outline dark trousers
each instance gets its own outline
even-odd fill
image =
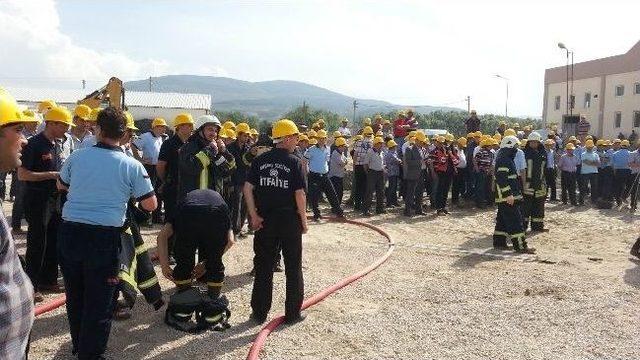
[[[470,199],[474,197],[475,195],[475,177],[472,164],[468,164],[467,167],[464,172],[464,179],[465,183],[464,198],[466,199]]]
[[[549,190],[550,198],[548,199],[556,201],[557,199],[557,194],[556,183],[557,173],[555,168],[545,168],[544,171],[545,181],[547,186]]]
[[[613,180],[614,175],[612,167],[604,167],[599,169],[598,178],[598,194],[599,198],[605,201],[611,201],[613,194],[612,188]]]
[[[523,218],[523,229],[526,231],[530,223],[532,231],[541,231],[544,227],[544,207],[546,196],[541,196],[537,197],[533,195],[524,195],[523,198],[522,214]]]
[[[174,222],[175,243],[174,250],[176,265],[174,269],[174,278],[177,286],[191,286],[192,272],[195,265],[195,254],[198,249],[199,261],[206,259],[205,267],[207,271],[201,280],[205,281],[209,289],[209,293],[217,298],[225,276],[225,269],[222,258],[227,242],[227,234],[228,228],[224,228],[230,224],[224,219],[228,216],[228,212],[215,212],[207,207],[191,206],[185,206],[177,216]]]
[[[161,183],[160,179],[158,178],[155,165],[143,164],[149,176],[151,182],[154,188],[155,193],[158,194],[157,198],[158,202],[158,206],[152,213],[152,222],[157,223],[162,223],[161,218],[162,220],[162,196],[159,195],[158,188],[160,187]]]
[[[57,234],[61,218],[56,209],[53,195],[46,193],[48,192],[38,191],[27,189],[25,196],[25,213],[28,224],[27,242],[27,246],[25,258],[26,266],[26,271],[32,282],[35,291],[39,291],[39,285],[53,285],[57,284],[58,272],[58,261],[56,252]]]
[[[243,185],[234,185],[233,188],[231,204],[228,205],[231,209],[231,215],[232,227],[234,234],[239,234],[243,227],[247,217],[247,213],[246,204],[244,200],[243,190]]]
[[[496,223],[493,238],[493,247],[507,247],[507,240],[511,240],[515,249],[526,248],[526,243],[523,225],[523,217],[520,208],[517,204],[510,205],[505,202],[498,204],[498,209],[496,217]]]
[[[363,212],[369,212],[373,198],[374,191],[376,195],[376,211],[379,212],[384,210],[384,176],[383,171],[378,171],[369,169],[367,172],[367,191],[363,208]]]
[[[436,175],[438,180],[437,183],[437,187],[435,197],[435,209],[445,209],[446,207],[449,190],[451,186],[452,174],[444,172],[445,173],[437,172]]]
[[[329,178],[331,179],[330,180],[336,193],[336,197],[338,201],[339,204],[342,204],[344,192],[344,188],[343,179],[342,177],[333,176]]]
[[[627,194],[628,194],[628,190],[627,190],[630,185],[631,169],[614,169],[614,176],[613,185],[615,200],[618,205],[625,199]]]
[[[588,193],[587,187],[590,187],[590,193],[591,203],[594,205],[598,197],[598,173],[592,173],[590,174],[582,174],[582,180],[581,184],[584,189],[580,190],[579,198],[578,200],[580,204],[584,204],[584,194]]]
[[[366,184],[367,186],[366,173],[363,165],[354,165],[354,176],[355,190],[353,190],[354,207],[357,211],[362,208],[363,203],[366,192]]]
[[[173,220],[176,214],[177,200],[177,189],[174,187],[168,187],[164,186],[162,196],[163,198],[165,214],[165,224],[169,220]],[[173,252],[175,241],[175,236],[172,235],[168,240],[168,253],[173,256]]]
[[[465,173],[466,169],[457,169],[458,171],[453,175],[452,184],[451,194],[452,200],[452,204],[458,204],[460,196],[464,197],[465,187]]]
[[[417,213],[422,213],[423,197],[424,190],[423,186],[424,182],[421,175],[420,178],[415,180],[404,180],[405,186],[405,215],[411,215],[414,210]]]
[[[561,198],[562,202],[566,204],[569,199],[572,205],[577,205],[576,198],[576,172],[561,171]]]
[[[386,205],[389,206],[394,205],[398,206],[398,184],[399,176],[395,175],[391,175],[393,176],[388,176],[388,184],[386,190]]]
[[[332,212],[338,215],[342,215],[342,210],[337,198],[336,193],[327,175],[311,172],[309,172],[309,196],[314,216],[320,216],[319,201],[323,192],[327,197],[332,208]]]
[[[273,277],[273,269],[276,263],[276,256],[281,248],[284,259],[286,282],[285,317],[292,319],[299,316],[304,295],[304,284],[302,270],[302,240],[301,225],[296,212],[292,211],[280,211],[270,216],[264,215],[263,229],[256,231],[254,238],[254,263],[255,275],[251,301],[251,306],[254,314],[258,317],[266,317],[272,305]]]
[[[631,185],[629,193],[631,210],[632,208],[634,211],[637,207],[637,202],[639,181],[640,179],[639,177],[640,175],[636,173],[637,174],[631,174]]]
[[[121,244],[121,229],[88,225],[68,222],[62,222],[59,231],[58,253],[65,284],[67,314],[73,347],[73,351],[78,354],[78,359],[94,359],[105,352],[109,336],[114,303],[113,298],[119,281],[118,277],[119,265],[118,256]]]
[[[477,207],[483,207],[487,205],[489,201],[489,196],[490,192],[488,190],[488,178],[489,178],[488,174],[482,171],[474,172],[475,180],[475,184],[474,188],[475,194],[475,202]]]
[[[25,192],[26,186],[24,182],[17,179],[17,175],[15,172],[13,176],[12,174],[11,192],[14,197],[14,201],[12,211],[11,227],[14,229],[19,229],[21,226],[21,222],[24,215],[24,202]]]

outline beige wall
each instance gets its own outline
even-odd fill
[[[594,125],[598,122],[599,116],[599,109],[601,98],[600,90],[601,82],[600,77],[585,79],[575,80],[573,86],[576,99],[573,114],[584,114],[591,123],[595,130],[598,128]],[[545,117],[547,122],[561,123],[566,107],[566,82],[549,84],[547,94],[547,107]],[[589,108],[584,107],[584,97],[587,92],[591,92],[591,103]],[[560,105],[560,109],[555,110],[555,100],[556,96],[560,96],[561,100]],[[593,98],[596,94],[599,98]]]
[[[640,111],[640,95],[635,94],[635,83],[640,82],[640,71],[610,75],[606,77],[605,103],[603,127],[603,132],[605,137],[615,137],[621,132],[628,136],[634,128],[636,132],[640,132],[640,127],[633,128],[633,121],[634,111]],[[622,114],[621,128],[614,128],[614,116],[617,111]],[[620,97],[615,96],[615,89],[617,85],[624,85],[624,95]]]

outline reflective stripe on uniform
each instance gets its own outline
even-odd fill
[[[210,159],[208,157],[203,151],[199,152],[195,155],[197,159],[202,163],[203,169],[200,174],[199,189],[207,189],[209,184],[208,183],[209,175],[208,171],[208,167],[210,163]]]
[[[493,235],[496,236],[503,236],[508,237],[509,235],[508,233],[501,231],[494,231]]]
[[[139,255],[143,253],[148,250],[144,244],[141,245],[135,248],[135,254],[138,255]]]
[[[213,323],[217,322],[222,319],[222,314],[219,314],[219,315],[211,317],[205,317],[205,321],[210,322],[208,323]]]
[[[518,233],[510,235],[510,238],[513,239],[517,239],[524,238],[525,234],[523,231],[522,233]]]
[[[207,282],[207,286],[214,287],[221,287],[223,284],[223,282]]]
[[[507,167],[499,167],[495,170],[498,172],[508,172],[511,170]]]
[[[508,179],[517,179],[517,175],[515,174],[511,175],[510,176],[509,174]]]
[[[189,284],[193,281],[190,279],[186,279],[188,280],[174,280],[174,283],[177,285],[184,285]]]
[[[155,276],[154,276],[148,280],[145,281],[138,284],[138,288],[142,290],[142,289],[146,289],[158,283],[158,278]]]
[[[531,221],[534,222],[543,222],[544,220],[544,218],[537,218],[531,217]]]

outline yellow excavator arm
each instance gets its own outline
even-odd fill
[[[93,108],[101,107],[102,104],[122,109],[124,109],[124,92],[123,82],[119,79],[113,76],[105,86],[93,92],[77,102],[78,105],[83,104]]]

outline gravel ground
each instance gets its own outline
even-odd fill
[[[510,252],[495,252],[490,249],[494,215],[492,211],[479,212],[455,209],[450,217],[436,217],[433,213],[407,220],[396,212],[363,220],[387,229],[398,245],[390,260],[365,278],[340,291],[307,311],[307,320],[295,326],[281,328],[270,336],[262,353],[264,359],[361,359],[365,358],[400,359],[637,359],[637,340],[640,336],[638,309],[640,305],[640,262],[631,260],[628,251],[637,234],[636,217],[616,211],[548,204],[546,222],[551,232],[529,237],[530,245],[538,249],[535,256],[511,256]],[[163,312],[154,313],[141,297],[130,321],[114,323],[109,345],[109,356],[119,359],[243,359],[260,328],[248,319],[252,279],[249,274],[252,252],[250,237],[241,241],[224,257],[228,275],[224,289],[231,302],[232,328],[223,333],[208,332],[200,335],[187,335],[168,328],[162,322]],[[307,296],[364,267],[386,251],[385,240],[374,231],[346,224],[322,223],[313,226],[304,239],[304,265]],[[70,346],[65,314],[62,308],[37,319],[33,331],[32,356],[36,359],[70,359]],[[284,274],[276,274],[273,316],[283,311]],[[153,246],[156,229],[145,231],[147,241]],[[162,279],[163,291],[172,293],[172,285]]]

